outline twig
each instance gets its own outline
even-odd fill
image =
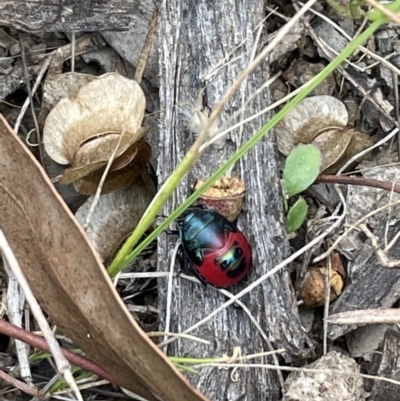
[[[82,397],[77,387],[70,370],[70,366],[53,334],[43,313],[23,273],[15,256],[6,239],[2,230],[0,230],[0,250],[4,258],[13,272],[25,294],[26,299],[30,306],[33,314],[41,329],[48,344],[55,361],[58,371],[63,374],[67,382],[74,391],[78,399],[83,401]]]
[[[41,390],[34,386],[30,384],[25,383],[13,377],[5,372],[1,370],[0,371],[0,379],[6,382],[25,393],[30,395],[34,397],[40,397],[44,394]]]
[[[345,232],[338,237],[329,248],[329,249],[317,257],[313,259],[312,263],[316,263],[326,258],[336,247],[347,235],[362,223],[372,216],[386,209],[400,204],[400,200],[395,202],[386,204],[381,207],[374,210],[368,213],[361,218],[344,231]]]
[[[383,181],[362,177],[351,176],[333,175],[322,175],[317,178],[316,182],[330,184],[343,184],[350,185],[365,186],[377,188],[384,189],[388,191],[393,191],[400,194],[400,184],[394,184],[388,181]]]
[[[397,308],[393,308],[389,309],[370,309],[353,311],[343,312],[335,314],[329,316],[328,322],[332,324],[348,325],[373,324],[393,324],[400,323],[400,310]]]
[[[37,88],[38,88],[47,69],[51,60],[51,55],[44,60],[44,61],[41,67],[41,68],[34,85],[32,89],[32,97],[36,92]],[[17,134],[21,124],[26,111],[30,103],[30,98],[28,97],[25,101],[21,109],[21,110],[14,127],[14,130]],[[29,145],[28,141],[28,137],[27,142]],[[40,144],[37,145],[40,146]]]
[[[46,169],[44,161],[44,156],[40,130],[34,106],[33,97],[30,83],[28,70],[26,62],[25,47],[21,39],[20,41],[21,55],[23,67],[23,72],[26,86],[28,93],[29,102],[31,106],[31,110],[34,123],[36,131],[37,140],[39,145],[39,153],[40,159],[42,166]]]
[[[72,32],[71,34],[72,38],[71,43],[72,50],[71,59],[71,73],[74,73],[75,71],[75,57],[76,41],[76,37],[75,32]]]
[[[19,327],[22,327],[22,312],[25,301],[25,296],[20,286],[16,277],[10,267],[7,260],[3,257],[4,266],[8,279],[7,302],[7,314],[9,321]],[[16,339],[15,343],[15,347],[18,360],[20,367],[20,377],[28,382],[32,382],[32,378],[29,361],[29,347],[24,343]],[[24,321],[30,321],[27,314]]]
[[[147,63],[153,43],[156,31],[158,19],[158,7],[155,7],[153,11],[152,17],[147,35],[145,41],[139,60],[137,64],[134,78],[136,82],[141,83],[142,79]]]
[[[186,334],[169,332],[164,331],[162,332],[148,332],[146,333],[148,337],[158,337],[162,336],[173,337],[178,337],[191,340],[191,341],[195,341],[208,345],[210,345],[210,341],[191,335]]]
[[[22,341],[44,352],[50,352],[50,348],[45,338],[20,328],[10,323],[3,319],[0,319],[0,332],[11,337]],[[71,364],[77,366],[109,381],[119,386],[123,386],[119,379],[106,371],[100,366],[94,362],[86,358],[67,349],[61,348],[63,354]]]
[[[327,271],[325,277],[325,292],[324,297],[325,295],[324,304],[324,309],[323,332],[323,355],[327,355],[327,347],[328,327],[328,323],[327,319],[329,315],[330,296],[331,290],[331,257],[332,256],[328,255],[327,262]]]
[[[122,139],[125,134],[126,130],[126,128],[124,128],[120,136],[113,152],[111,155],[109,160],[103,173],[98,186],[92,203],[84,224],[83,225],[84,230],[87,230],[88,227],[90,222],[91,217],[99,201],[99,200],[104,183],[107,177],[110,170],[115,157]]]
[[[380,249],[377,238],[376,237],[368,228],[365,224],[360,224],[360,228],[368,238],[369,238],[377,256],[378,261],[383,267],[390,268],[396,268],[396,269],[400,268],[400,260],[391,260],[387,255],[386,251],[381,249]]]
[[[173,255],[171,259],[169,272],[168,277],[167,296],[166,309],[165,328],[166,333],[170,331],[171,310],[173,291],[173,281],[176,258],[178,254],[181,243],[180,239],[178,239],[173,251]],[[165,354],[168,354],[168,346],[166,345],[163,350]],[[164,341],[167,340],[165,336]]]

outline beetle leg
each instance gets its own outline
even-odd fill
[[[179,235],[179,231],[178,230],[174,230],[169,229],[165,230],[165,233],[168,235]]]
[[[182,245],[178,248],[178,251],[176,255],[177,261],[178,259],[181,267],[181,271],[185,268],[190,270],[199,281],[205,286],[210,285],[199,273],[192,263],[185,257]],[[179,272],[178,275],[179,277]]]
[[[187,261],[187,264],[191,271],[195,276],[204,286],[211,285],[200,275],[198,271],[190,261]]]

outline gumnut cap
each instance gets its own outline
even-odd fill
[[[199,199],[199,203],[204,205],[209,208],[217,211],[232,222],[236,220],[242,209],[246,187],[244,182],[237,177],[226,176],[221,178],[214,183],[213,186],[203,193]],[[199,178],[193,188],[195,190],[202,186],[206,180]]]

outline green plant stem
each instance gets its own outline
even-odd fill
[[[199,155],[195,150],[190,149],[186,154],[183,160],[174,171],[164,186],[159,191],[156,197],[143,216],[138,226],[123,245],[111,264],[108,269],[109,276],[113,277],[127,265],[133,258],[129,258],[129,254],[133,248],[145,232],[151,225],[155,219],[159,211],[171,195],[172,191],[176,188],[183,177],[190,169],[198,159]]]
[[[205,363],[225,363],[227,362],[227,358],[192,358],[176,357],[170,356],[168,357],[173,363],[180,364],[193,364],[193,365]]]
[[[234,154],[197,190],[176,209],[140,244],[130,253],[129,253],[139,240],[148,227],[152,224],[157,214],[189,168],[192,164],[193,160],[197,160],[198,154],[195,155],[188,153],[172,175],[170,179],[176,186],[168,185],[162,189],[162,196],[158,196],[157,207],[152,205],[151,212],[147,213],[145,218],[128,239],[108,269],[108,273],[113,277],[126,267],[147,246],[198,198],[205,191],[232,166],[265,135],[295,106],[323,81],[328,76],[348,57],[374,33],[386,19],[382,16],[375,21],[362,33],[349,44],[329,65],[310,81],[308,85],[294,98],[286,105],[266,124]],[[400,5],[400,0],[395,1]]]

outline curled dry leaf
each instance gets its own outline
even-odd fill
[[[310,268],[306,275],[302,286],[299,293],[299,298],[303,301],[305,306],[314,307],[324,305],[325,300],[326,282],[326,276],[328,273],[328,269],[324,266],[322,267],[314,267]],[[346,275],[339,253],[335,253],[332,258],[331,264],[330,287],[330,303],[337,299],[342,292]]]
[[[128,167],[135,157],[146,163],[149,159],[149,146],[141,145],[137,148],[133,148],[146,131],[141,125],[145,109],[145,98],[143,92],[138,83],[115,73],[110,73],[92,80],[82,86],[74,98],[64,98],[57,104],[47,117],[44,128],[43,137],[46,151],[53,160],[61,164],[70,164],[71,168],[66,171],[65,176],[61,182],[65,184],[74,182],[77,190],[90,195],[96,190],[98,182],[107,163],[117,146],[116,159],[124,155],[125,163],[124,171],[120,168],[116,178],[109,176],[106,181],[112,183],[104,186],[103,192],[128,187],[138,175],[137,170],[139,163],[134,163],[134,173]],[[81,180],[88,176],[91,185]],[[144,155],[139,155],[142,150]]]
[[[99,257],[82,228],[57,193],[43,169],[0,114],[0,226],[8,240],[33,291],[43,307],[57,326],[83,350],[88,357],[119,378],[124,387],[150,401],[163,400],[167,401],[180,400],[207,401],[205,397],[191,387],[168,359],[149,339],[136,323],[117,293]]]
[[[199,199],[199,203],[217,211],[223,215],[232,222],[236,220],[241,211],[244,199],[246,187],[244,182],[237,177],[231,177],[227,176],[221,178],[214,183],[213,186],[203,193]],[[193,187],[194,191],[204,184],[205,180],[199,179]]]
[[[372,139],[368,135],[346,128],[348,121],[348,114],[345,105],[339,100],[330,96],[314,96],[303,100],[288,114],[277,124],[275,131],[280,152],[287,156],[295,146],[301,143],[306,144],[312,143],[319,147],[323,156],[323,161],[321,169],[321,173],[335,173],[352,157],[361,151],[373,145]]]
[[[145,211],[156,193],[156,187],[148,173],[144,171],[133,185],[126,189],[106,194],[101,196],[92,216],[86,233],[99,253],[106,265],[110,262],[115,253],[129,234],[133,232]],[[82,225],[84,224],[94,199],[92,195],[78,210],[75,216]]]

